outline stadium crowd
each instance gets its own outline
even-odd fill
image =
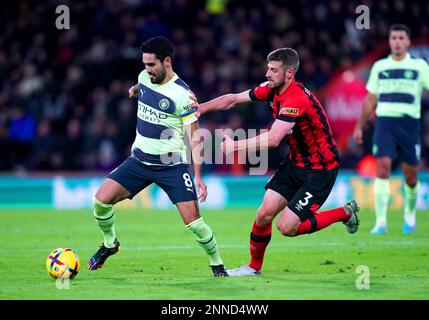
[[[371,29],[358,31],[355,27],[356,8],[362,1],[286,1],[276,0],[240,1],[218,1],[219,7],[213,6],[217,2],[193,0],[113,0],[63,1],[48,0],[43,2],[21,1],[0,3],[0,120],[0,170],[110,170],[126,158],[135,135],[135,101],[128,98],[127,90],[135,81],[142,68],[139,44],[152,36],[163,35],[173,40],[177,50],[174,68],[181,78],[188,83],[201,102],[227,92],[240,92],[264,81],[267,53],[276,48],[288,46],[297,49],[301,59],[301,65],[296,78],[315,92],[326,84],[335,73],[348,68],[370,51],[381,41],[385,42],[389,25],[394,22],[406,23],[410,28],[414,37],[429,37],[429,27],[420,17],[429,16],[429,7],[422,2],[390,1],[364,1],[371,11]],[[201,126],[213,131],[216,128],[266,128],[272,119],[265,106],[256,106],[226,112],[210,114],[201,119]],[[71,26],[69,30],[57,30],[55,9],[58,4],[69,5]],[[429,113],[424,111],[422,121],[424,128],[422,166],[429,168]],[[344,168],[351,167],[367,150],[351,146],[349,150],[342,150]],[[270,153],[270,167],[275,167],[284,155],[285,146]],[[206,166],[208,170],[232,170],[229,166]]]

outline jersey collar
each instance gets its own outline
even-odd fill
[[[389,56],[390,61],[397,63],[403,62],[409,60],[411,58],[409,53],[407,51],[405,58],[403,60],[399,60],[399,61],[393,59],[391,53]]]

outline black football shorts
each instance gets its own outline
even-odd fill
[[[131,156],[109,174],[107,178],[115,180],[131,193],[130,199],[153,182],[165,191],[173,204],[180,202],[197,200],[197,195],[193,180],[188,170],[188,166],[184,164],[179,164],[171,166],[152,166],[143,164],[138,160]]]
[[[303,221],[309,218],[321,207],[328,197],[335,183],[338,172],[338,168],[330,170],[315,170],[299,168],[295,166],[287,159],[280,167],[267,183],[264,189],[270,189],[275,191],[285,197],[288,202],[288,207]]]

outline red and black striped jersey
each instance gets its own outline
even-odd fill
[[[293,80],[286,90],[279,94],[275,90],[268,87],[268,82],[263,83],[256,87],[250,90],[249,95],[252,100],[267,101],[274,118],[284,121],[295,123],[291,134],[287,136],[288,142],[290,146],[290,151],[288,156],[292,163],[298,167],[307,169],[328,170],[334,169],[339,167],[339,155],[337,145],[334,140],[328,119],[323,107],[313,93],[303,86],[303,84]]]

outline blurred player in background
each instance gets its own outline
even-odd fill
[[[225,136],[221,146],[222,152],[229,153],[246,149],[251,145],[257,148],[268,148],[277,147],[286,136],[290,146],[290,152],[275,174],[270,179],[265,188],[266,192],[253,224],[250,236],[250,251],[251,259],[249,265],[227,271],[229,276],[250,276],[260,274],[266,248],[271,238],[273,219],[281,212],[276,226],[282,234],[291,237],[318,231],[336,222],[344,222],[349,233],[356,233],[359,224],[358,213],[359,207],[355,200],[348,201],[343,207],[321,212],[316,211],[323,205],[333,188],[339,168],[339,159],[338,152],[325,111],[315,96],[294,78],[299,66],[299,58],[297,52],[290,48],[280,48],[270,53],[267,58],[268,68],[266,73],[267,81],[252,89],[236,94],[226,94],[198,106],[199,115],[212,111],[225,110],[242,103],[247,103],[253,100],[266,101],[275,119],[269,131],[253,138],[234,142],[229,136]]]
[[[131,156],[107,176],[94,197],[94,216],[103,234],[104,240],[100,248],[89,261],[88,268],[92,271],[102,267],[106,259],[117,252],[120,246],[115,233],[115,214],[113,208],[114,204],[127,198],[131,198],[154,182],[167,193],[172,203],[176,205],[187,228],[195,234],[197,241],[209,256],[211,268],[215,277],[222,277],[227,275],[219,253],[215,237],[211,229],[203,220],[199,213],[197,193],[186,163],[186,148],[183,140],[185,128],[190,136],[192,150],[202,142],[191,138],[199,127],[195,112],[189,106],[194,102],[188,97],[191,93],[188,86],[173,71],[174,48],[170,41],[163,37],[155,37],[143,43],[141,47],[142,58],[145,69],[139,75],[137,84],[129,89],[129,97],[138,97],[137,125],[136,136],[131,152]],[[194,162],[195,183],[197,187],[200,201],[204,202],[207,196],[207,188],[202,179],[200,162]],[[193,156],[199,156],[197,151]]]
[[[401,163],[402,171],[405,178],[405,189],[403,233],[415,233],[416,223],[416,204],[419,190],[418,171],[421,150],[420,133],[421,96],[423,88],[429,89],[429,67],[424,60],[411,57],[408,51],[410,44],[410,31],[405,25],[395,24],[390,27],[389,34],[389,43],[391,54],[387,57],[376,62],[373,66],[366,86],[368,93],[364,101],[362,112],[353,133],[355,141],[359,144],[363,143],[363,129],[370,116],[375,109],[376,119],[373,140],[373,153],[377,160],[377,176],[374,183],[375,209],[376,219],[375,225],[371,232],[373,234],[387,234],[387,213],[390,195],[390,185],[389,178],[391,173],[393,160],[398,158]]]

